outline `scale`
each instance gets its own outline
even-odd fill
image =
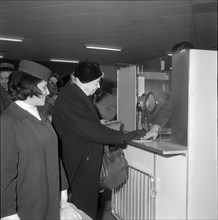
[[[147,93],[149,94],[143,93],[140,98],[139,96],[139,101],[137,103],[137,110],[141,115],[141,121],[140,119],[141,128],[147,132],[150,129],[149,124],[147,120],[148,116],[148,114],[153,112],[158,104],[157,99],[154,93],[152,92]]]

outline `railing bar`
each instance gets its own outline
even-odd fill
[[[153,218],[153,214],[154,200],[152,196],[153,188],[153,180],[154,180],[153,176],[137,169],[129,166],[128,170],[129,172],[129,177],[126,183],[121,185],[112,191],[112,211],[114,215],[117,219],[124,220],[145,220],[143,219],[149,220]]]

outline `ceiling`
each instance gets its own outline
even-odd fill
[[[176,43],[183,41],[187,41],[193,44],[196,49],[204,49],[217,50],[217,0],[181,0],[123,1],[52,1],[22,1],[0,0],[0,34],[4,36],[17,36],[24,37],[23,43],[0,41],[0,50],[5,59],[12,59],[17,60],[26,59],[38,61],[49,61],[49,57],[56,58],[74,59],[78,60],[89,59],[105,65],[139,64],[149,60],[164,56]],[[85,48],[85,44],[95,44],[100,45],[122,47],[122,52],[95,50]]]

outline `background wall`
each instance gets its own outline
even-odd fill
[[[114,93],[113,89],[116,89],[117,87],[117,71],[118,67],[114,66],[101,66],[101,69],[104,73],[104,87],[103,85],[104,90],[110,93]]]
[[[165,57],[149,60],[147,61],[142,63],[142,64],[144,68],[144,69],[149,70],[157,71],[164,70],[170,70],[170,69],[172,66],[172,57],[170,56],[163,56]],[[161,61],[165,62],[164,63],[164,67],[165,68],[161,69]]]

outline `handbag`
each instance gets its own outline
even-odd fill
[[[102,165],[100,175],[100,189],[107,189],[111,190],[126,182],[128,178],[128,163],[125,157],[123,150],[118,146],[112,148],[107,145],[104,146],[104,151]]]

